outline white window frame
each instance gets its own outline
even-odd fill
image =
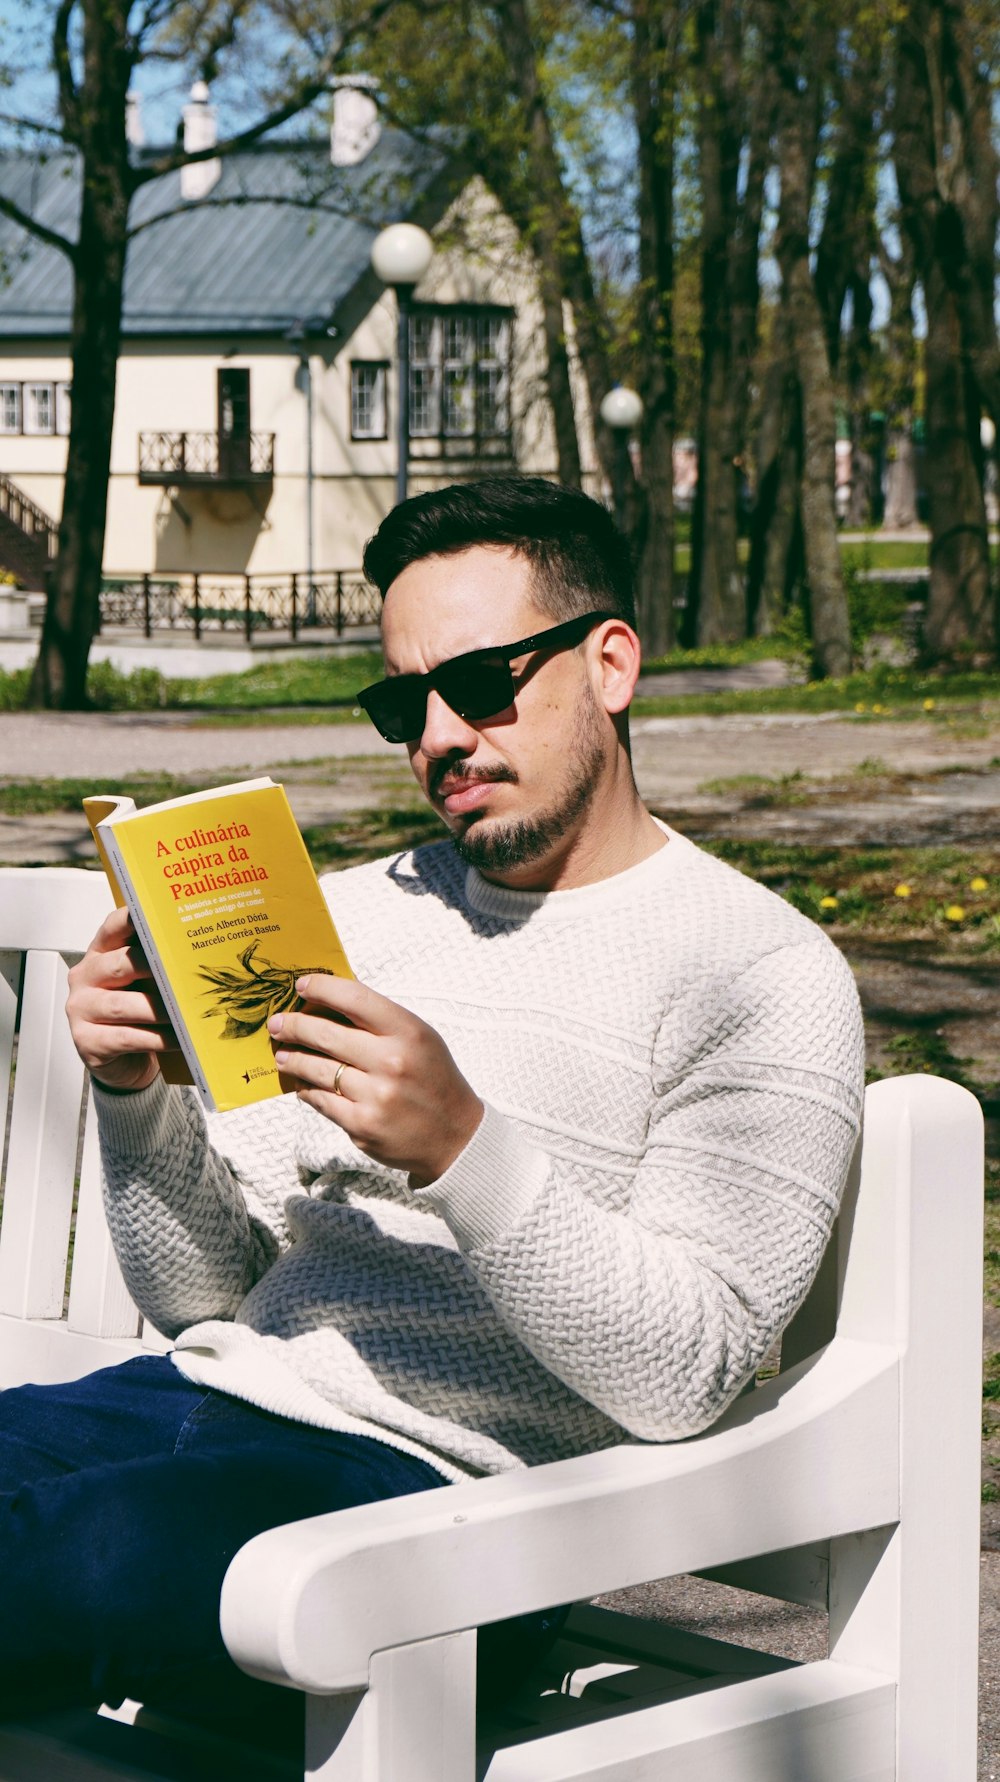
[[[423,313],[411,317],[410,384],[410,411],[409,438],[438,438],[441,426],[441,386],[440,381],[441,315]],[[426,339],[421,341],[420,330],[426,330]]]
[[[478,456],[483,445],[511,441],[510,376],[513,312],[457,304],[416,310],[411,317],[410,356],[411,362],[410,439],[435,439],[442,443],[468,440],[471,454]],[[483,426],[488,396],[493,423]]]
[[[22,394],[20,382],[6,381],[0,384],[0,434],[7,436],[21,434],[22,424]],[[7,410],[9,401],[13,406],[12,424],[8,424]]]
[[[362,441],[388,439],[388,365],[386,361],[358,360],[351,362],[350,370],[351,378],[350,400],[351,406],[351,439]],[[363,424],[362,409],[362,398],[368,396],[370,412],[368,424]]]
[[[23,433],[27,436],[50,436],[55,434],[56,427],[55,408],[55,386],[51,381],[43,380],[25,381],[23,386],[22,417]],[[48,425],[40,424],[38,414],[43,393],[48,405]]]
[[[55,386],[55,433],[60,436],[68,436],[70,431],[71,407],[71,385],[69,381],[58,381]]]

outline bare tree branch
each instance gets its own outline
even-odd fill
[[[52,48],[52,61],[58,84],[60,112],[62,118],[64,138],[75,143],[79,138],[79,94],[73,74],[69,44],[69,29],[76,0],[60,0],[53,27]]]
[[[55,138],[61,142],[66,134],[60,125],[31,118],[22,115],[0,111],[0,123]]]
[[[0,216],[4,216],[47,245],[65,254],[72,264],[76,262],[76,247],[75,243],[41,223],[9,198],[0,193]]]
[[[251,146],[298,114],[329,90],[329,83],[353,36],[370,34],[396,5],[398,0],[376,0],[368,12],[354,24],[351,33],[339,37],[327,50],[314,74],[300,85],[288,98],[253,125],[203,150],[188,152],[179,147],[133,171],[132,186],[134,190],[156,178],[186,165],[222,157]]]
[[[193,209],[243,208],[269,205],[306,211],[313,215],[332,215],[356,221],[366,221],[355,205],[344,207],[318,200],[302,199],[282,194],[258,194],[244,193],[221,197],[214,197],[194,204],[188,202],[177,205],[149,217],[129,229],[127,239],[131,242],[139,235],[162,223],[182,215],[190,215]],[[371,219],[373,226],[377,226],[375,219]]]

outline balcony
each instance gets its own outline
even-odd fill
[[[174,487],[219,486],[242,486],[271,483],[274,473],[274,433],[253,432],[242,436],[230,436],[211,431],[194,432],[152,432],[139,434],[139,484]]]

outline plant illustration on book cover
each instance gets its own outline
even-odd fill
[[[128,798],[95,798],[84,801],[116,899],[125,902],[191,1076],[185,1079],[176,1054],[165,1054],[163,1074],[171,1081],[193,1080],[208,1107],[223,1111],[284,1092],[266,1026],[269,1015],[300,1005],[295,982],[308,973],[353,975],[282,786],[264,778],[201,792],[138,810]]]
[[[271,1015],[303,1006],[295,987],[299,978],[321,970],[318,966],[286,967],[264,958],[255,963],[258,942],[254,941],[238,957],[240,970],[202,967],[200,974],[209,984],[216,994],[213,1012],[226,1018],[221,1037],[241,1039],[255,1033],[264,1026]]]

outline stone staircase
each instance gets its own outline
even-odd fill
[[[0,473],[0,568],[15,576],[22,587],[31,591],[45,590],[47,570],[57,551],[58,530],[56,522],[28,498],[9,477]]]

